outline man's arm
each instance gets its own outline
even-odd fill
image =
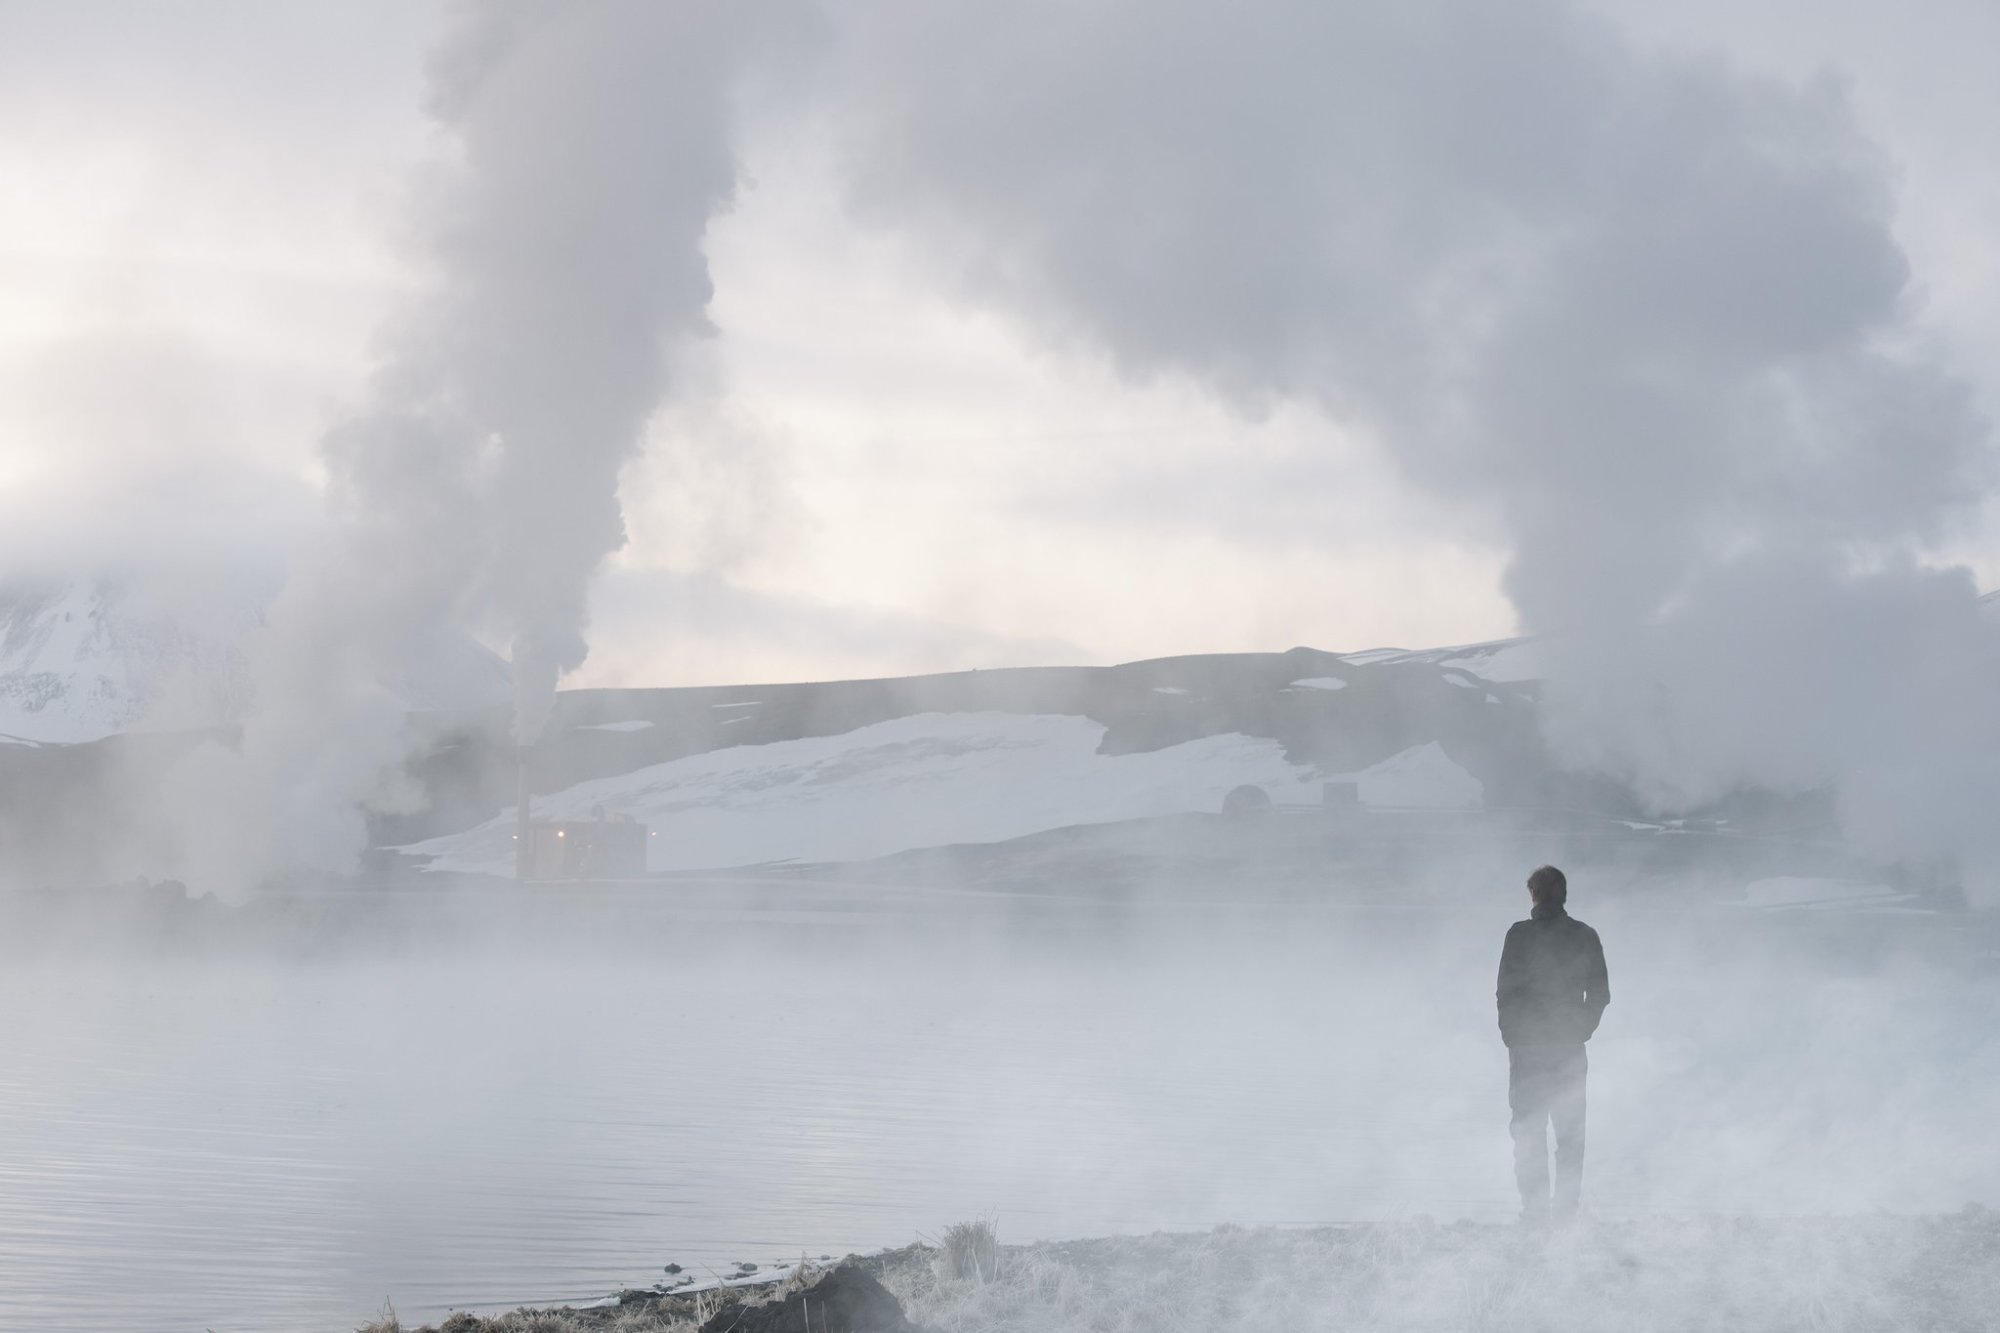
[[[1510,928],[1504,942],[1496,986],[1496,997],[1499,1027],[1505,1044],[1512,1046],[1510,1033],[1511,1021],[1516,1010],[1516,1003],[1525,981],[1523,952],[1517,929]]]
[[[1601,1020],[1603,1011],[1610,1001],[1607,967],[1600,938],[1593,929],[1589,936],[1590,950],[1586,975],[1585,1008],[1587,1019],[1585,1038],[1593,1035]]]

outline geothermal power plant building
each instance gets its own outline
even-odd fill
[[[520,864],[520,878],[534,881],[637,878],[647,874],[648,826],[627,817],[615,816],[603,819],[540,822],[530,820]]]
[[[639,878],[647,873],[648,826],[625,815],[604,815],[601,810],[589,820],[537,821],[532,817],[531,748],[524,746],[517,751],[517,880],[538,881]]]

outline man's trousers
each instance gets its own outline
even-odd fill
[[[1587,1062],[1583,1044],[1558,1046],[1519,1046],[1510,1048],[1509,1102],[1512,1118],[1516,1176],[1525,1215],[1532,1219],[1548,1215],[1552,1206],[1556,1217],[1574,1216],[1579,1203],[1585,1151],[1585,1089]],[[1549,1174],[1547,1128],[1551,1123],[1554,1129],[1556,1170],[1552,1198]]]

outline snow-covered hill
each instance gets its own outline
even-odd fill
[[[651,826],[653,870],[707,869],[788,861],[851,862],[930,847],[1000,842],[1069,827],[1219,810],[1232,788],[1254,784],[1280,805],[1321,806],[1326,782],[1348,783],[1364,809],[1481,810],[1493,793],[1502,804],[1577,804],[1542,748],[1523,644],[1504,643],[1418,652],[1241,654],[1159,659],[1110,667],[1026,669],[885,680],[726,688],[570,692],[562,696],[531,765],[538,819],[625,815]],[[427,812],[379,831],[384,842],[433,860],[434,869],[504,873],[513,861],[513,752],[500,717],[453,730],[418,775],[433,799]]]
[[[562,691],[529,768],[539,818],[624,814],[651,825],[654,870],[870,859],[943,846],[1008,842],[1068,828],[1217,810],[1232,787],[1256,784],[1281,804],[1317,805],[1327,781],[1351,782],[1364,809],[1487,810],[1492,821],[1581,820],[1634,829],[1643,804],[1616,778],[1567,769],[1550,754],[1540,723],[1541,644],[1514,640],[1433,649],[1192,655],[1099,667],[1005,669],[904,678],[745,686]],[[262,608],[245,611],[242,633],[190,631],[109,583],[9,595],[0,601],[0,735],[43,743],[0,745],[0,830],[22,864],[84,872],[68,811],[171,842],[174,816],[159,795],[190,740],[164,733],[239,719],[250,705],[245,648]],[[374,844],[423,855],[435,869],[505,871],[511,863],[517,756],[501,663],[467,640],[422,654],[440,676],[390,691],[425,716],[413,730],[429,747],[408,765],[417,805],[372,818]],[[1742,835],[1769,828],[1838,838],[1833,809],[1823,798],[1748,795],[1704,816]],[[1785,863],[1763,874],[1834,873]],[[68,746],[141,728],[157,734]]]
[[[250,711],[254,691],[249,652],[273,589],[244,586],[163,597],[138,578],[104,576],[64,581],[0,584],[0,743],[78,744],[136,731],[194,731],[239,723]],[[488,706],[508,698],[506,664],[464,635],[443,631],[408,679],[390,684],[391,691],[414,711]]]
[[[831,736],[723,748],[572,786],[538,800],[534,813],[545,820],[627,815],[650,825],[649,868],[656,870],[709,869],[788,861],[859,861],[937,845],[996,842],[1065,827],[1219,809],[1227,792],[1243,783],[1259,786],[1279,804],[1318,805],[1324,779],[1353,780],[1363,805],[1423,809],[1478,807],[1482,785],[1433,743],[1413,748],[1355,773],[1334,773],[1288,759],[1280,742],[1233,732],[1144,752],[1107,754],[1104,725],[1080,716],[975,712],[917,714]],[[423,841],[402,850],[435,858],[435,869],[510,874],[515,860],[511,809],[466,832]]]
[[[74,744],[138,729],[194,729],[238,721],[249,701],[249,671],[241,640],[257,626],[257,608],[251,603],[226,604],[200,622],[150,606],[128,581],[101,578],[58,584],[17,584],[0,588],[0,740]]]

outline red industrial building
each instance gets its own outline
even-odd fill
[[[519,860],[521,879],[540,881],[637,878],[647,873],[648,826],[621,814],[597,819],[557,821],[532,821],[526,825],[526,841]]]

